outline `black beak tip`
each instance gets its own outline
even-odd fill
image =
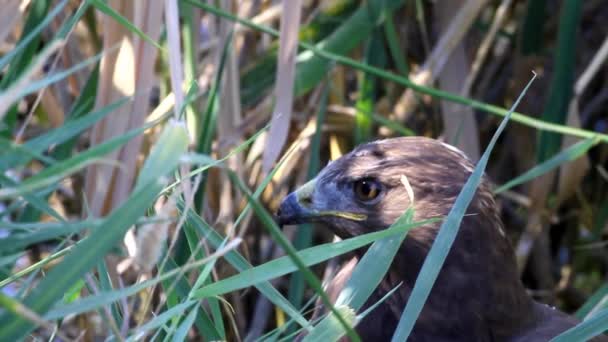
[[[291,193],[283,200],[278,209],[276,213],[275,218],[280,227],[291,224],[295,224],[299,223],[299,219],[302,209],[298,202],[297,197],[295,193]]]

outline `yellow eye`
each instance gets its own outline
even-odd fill
[[[358,200],[365,202],[371,201],[377,198],[380,194],[382,189],[380,183],[372,179],[363,179],[354,182],[354,192]]]

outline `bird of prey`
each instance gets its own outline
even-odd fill
[[[277,213],[279,224],[294,224],[308,222],[321,222],[343,239],[387,228],[398,219],[410,205],[410,199],[401,180],[405,175],[414,193],[414,221],[447,216],[456,198],[475,167],[460,150],[436,140],[420,137],[403,137],[377,141],[362,145],[326,166],[316,178],[289,195],[283,200]],[[514,251],[505,233],[488,179],[483,179],[463,219],[457,236],[408,341],[547,341],[577,324],[577,320],[557,310],[530,298],[519,278]],[[387,274],[364,306],[364,309],[377,302],[392,289],[401,284],[400,288],[364,318],[355,328],[363,341],[389,341],[399,321],[424,260],[441,226],[439,222],[411,229],[399,250]],[[328,296],[334,300],[354,268],[356,262],[349,262],[327,287]],[[608,337],[601,335],[593,341],[608,341]],[[365,252],[359,251],[358,258]]]

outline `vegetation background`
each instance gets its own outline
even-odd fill
[[[1,0],[0,29],[0,340],[231,340],[289,340],[303,328],[310,330],[307,339],[331,340],[351,331],[360,303],[340,303],[327,320],[311,321],[310,313],[323,280],[331,278],[339,264],[338,256],[373,243],[368,252],[376,270],[353,282],[361,295],[381,277],[391,260],[374,259],[390,234],[404,234],[417,223],[400,224],[388,230],[339,242],[325,230],[307,226],[278,229],[271,216],[286,193],[315,175],[322,166],[364,141],[400,135],[425,135],[452,143],[485,166],[482,154],[499,124],[534,72],[538,74],[494,148],[486,171],[494,182],[506,226],[515,246],[522,278],[534,297],[584,319],[579,326],[556,340],[582,340],[608,329],[608,170],[608,56],[608,6],[605,0],[436,0],[388,0],[378,1],[332,0],[237,1]],[[421,307],[431,286],[421,281],[420,292],[411,307]],[[446,255],[432,252],[429,257],[438,270]],[[416,314],[403,316],[404,327],[415,322]],[[407,328],[397,332],[396,339],[407,336]],[[420,276],[433,283],[432,271]],[[455,234],[458,226],[444,228]]]

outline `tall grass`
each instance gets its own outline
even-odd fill
[[[315,176],[327,160],[326,136],[349,146],[389,135],[415,134],[439,137],[443,131],[436,112],[438,100],[456,103],[478,110],[479,141],[484,143],[500,117],[539,133],[537,162],[524,170],[504,170],[513,136],[492,140],[462,196],[473,194],[485,166],[501,185],[496,192],[525,219],[542,211],[561,219],[559,228],[573,232],[555,239],[558,255],[575,255],[567,260],[551,256],[550,263],[562,271],[557,281],[563,287],[549,290],[563,307],[586,320],[555,340],[586,339],[608,329],[605,304],[608,292],[601,282],[607,276],[587,247],[604,256],[605,250],[592,247],[605,242],[607,218],[605,155],[608,136],[601,129],[605,116],[589,113],[580,128],[565,125],[572,83],[584,61],[577,60],[571,45],[593,5],[565,1],[558,28],[555,70],[540,118],[523,106],[520,113],[508,110],[513,99],[498,85],[488,92],[480,86],[485,79],[513,79],[496,60],[486,59],[468,97],[413,83],[409,75],[429,57],[420,47],[438,40],[432,23],[423,18],[430,4],[401,1],[302,1],[300,30],[278,30],[281,6],[289,7],[288,0],[258,7],[254,1],[240,2],[234,9],[227,0],[218,6],[196,0],[158,3],[87,0],[83,2],[37,0],[25,7],[16,28],[1,28],[8,32],[0,61],[0,340],[103,338],[114,340],[288,340],[305,330],[307,340],[336,339],[345,334],[357,341],[354,324],[370,311],[360,310],[386,272],[407,231],[430,221],[414,222],[409,210],[391,228],[332,243],[316,243],[329,236],[311,225],[281,231],[271,217],[281,198],[295,186]],[[394,338],[400,341],[409,334],[448,252],[467,198],[455,203],[423,268]],[[579,190],[566,196],[558,207],[551,207],[557,190],[550,186],[540,208],[530,207],[526,184],[585,157],[596,167],[578,180]],[[324,291],[319,265],[360,248],[369,248],[338,301],[332,304]],[[298,37],[294,77],[278,77],[294,87],[275,87],[277,55],[288,34]],[[282,122],[284,148],[269,126],[273,105],[292,92],[294,98],[276,108],[292,108],[293,114]],[[482,15],[464,29],[462,42],[475,49],[487,23]],[[415,108],[407,118],[393,116],[399,97],[409,89],[416,92]],[[501,29],[532,30],[539,25],[532,14],[522,19],[514,11]],[[507,60],[545,51],[530,47],[544,42],[534,35],[508,52]],[[310,318],[310,303],[319,297],[331,313],[317,322]],[[265,150],[277,150],[279,159],[267,169],[263,164]],[[565,135],[581,141],[563,149],[559,139]],[[585,300],[574,303],[563,295],[572,290]],[[599,80],[586,97],[597,97],[603,90]],[[528,6],[538,12],[545,2],[530,1]],[[506,36],[500,33],[487,39],[497,45]],[[576,211],[575,220],[559,216],[565,211]],[[145,268],[137,260],[139,254],[149,256]],[[496,10],[494,3],[483,5],[486,11]],[[41,98],[50,97],[59,111]]]

